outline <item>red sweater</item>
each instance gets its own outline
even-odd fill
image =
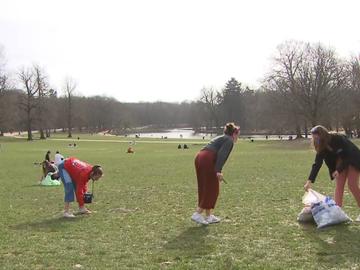
[[[78,159],[73,157],[72,157],[65,159],[64,166],[65,170],[68,172],[74,184],[76,196],[79,206],[79,207],[83,207],[84,205],[84,201],[83,196],[84,194],[87,190],[87,184],[90,178],[90,174],[93,166]]]

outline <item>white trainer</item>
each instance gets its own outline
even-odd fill
[[[75,218],[75,215],[69,212],[64,212],[63,215],[64,218]]]
[[[204,225],[208,225],[208,223],[204,218],[202,215],[197,212],[196,212],[191,216],[191,220],[192,220],[197,223],[200,224]]]
[[[358,222],[360,222],[360,214],[356,219],[355,221]]]
[[[205,220],[209,223],[207,224],[219,223],[221,219],[213,215],[209,215],[211,216],[207,216]]]
[[[80,209],[79,207],[78,214],[89,214],[92,212],[90,210],[85,207],[81,207]]]

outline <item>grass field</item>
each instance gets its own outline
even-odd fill
[[[252,142],[241,140],[237,143],[224,169],[224,174],[228,184],[222,186],[215,214],[222,218],[222,223],[205,227],[194,224],[190,219],[197,202],[196,180],[193,162],[195,154],[204,145],[203,141],[184,141],[190,146],[190,150],[177,150],[177,141],[138,140],[135,148],[136,154],[125,154],[130,139],[114,137],[86,136],[82,135],[76,148],[67,147],[70,141],[60,140],[63,135],[58,135],[56,140],[37,141],[30,142],[20,139],[0,138],[0,269],[315,269],[360,269],[360,226],[355,223],[331,227],[318,231],[314,225],[303,226],[297,223],[296,216],[302,208],[301,198],[304,192],[302,187],[308,175],[314,156],[308,141],[258,141]],[[54,154],[56,149],[66,156],[75,156],[93,164],[98,163],[104,166],[105,177],[95,185],[95,202],[89,207],[95,212],[88,216],[80,216],[71,221],[61,218],[63,203],[63,187],[42,187],[37,184],[41,174],[40,168],[32,163],[41,161],[49,148]],[[328,180],[327,169],[323,167],[313,189],[326,194],[333,194],[334,183]],[[344,210],[355,219],[360,213],[350,193],[346,192]]]

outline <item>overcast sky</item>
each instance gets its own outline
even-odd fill
[[[131,0],[125,1],[117,0],[0,0],[0,43],[4,48],[8,69],[15,71],[21,67],[36,63],[45,69],[49,76],[52,87],[61,89],[65,76],[72,76],[78,83],[77,93],[88,96],[99,94],[130,102],[145,101],[168,101],[175,102],[198,99],[202,87],[213,87],[220,90],[231,77],[253,88],[258,87],[262,78],[271,66],[271,57],[275,54],[277,46],[287,40],[291,39],[309,42],[320,42],[324,45],[336,49],[340,56],[349,57],[360,53],[359,17],[360,13],[360,0],[325,1],[321,0],[272,0],[233,0]]]

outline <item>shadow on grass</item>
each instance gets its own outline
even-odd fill
[[[50,232],[66,230],[67,228],[67,224],[72,223],[74,223],[80,221],[80,219],[85,218],[85,214],[81,216],[77,216],[76,218],[68,218],[58,217],[49,219],[45,219],[40,221],[32,222],[27,222],[14,225],[9,227],[10,229],[17,230],[25,230],[27,231],[32,230],[37,231]]]
[[[182,232],[177,236],[169,241],[164,245],[164,249],[168,251],[174,251],[176,255],[180,256],[184,256],[195,257],[202,256],[208,254],[214,250],[215,244],[210,241],[206,239],[210,229],[206,226],[200,226],[198,227],[191,227]]]
[[[328,268],[332,268],[343,267],[347,268],[354,264],[358,265],[360,262],[360,226],[342,224],[318,230],[313,224],[313,227],[307,226],[303,229],[307,231],[306,235],[311,242],[315,243],[316,248],[310,252],[317,254],[319,264]]]

